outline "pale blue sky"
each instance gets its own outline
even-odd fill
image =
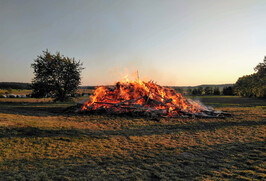
[[[266,56],[266,1],[246,0],[186,0],[182,1],[178,0],[133,0],[85,1],[75,0],[71,1],[63,0],[28,1],[24,0],[0,0],[0,81],[30,82],[33,77],[33,71],[30,65],[37,56],[41,54],[43,50],[48,49],[53,53],[60,51],[63,55],[81,60],[85,68],[82,74],[82,85],[111,84],[120,79],[120,73],[125,73],[125,69],[131,71],[138,70],[142,78],[154,80],[158,83],[164,85],[188,85],[234,83],[241,76],[253,73],[253,69]]]

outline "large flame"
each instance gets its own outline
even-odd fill
[[[129,81],[126,76],[124,81],[117,82],[115,86],[103,86],[96,88],[93,95],[89,98],[91,99],[82,106],[82,111],[90,111],[105,110],[114,113],[145,112],[156,113],[156,115],[160,114],[160,116],[173,117],[179,116],[185,114],[192,114],[200,112],[206,109],[206,107],[202,106],[196,102],[185,98],[181,93],[177,93],[174,89],[158,85],[152,81],[146,82],[139,80],[133,81]]]

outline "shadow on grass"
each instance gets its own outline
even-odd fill
[[[74,103],[29,103],[11,102],[13,103],[5,102],[6,103],[1,102],[0,105],[0,113],[15,114],[27,116],[40,116],[44,117],[54,115],[63,115],[66,108],[74,104]]]
[[[9,160],[3,164],[14,167],[17,169],[0,170],[0,174],[3,179],[22,179],[27,180],[38,179],[67,180],[75,179],[80,180],[151,180],[176,180],[180,179],[191,180],[206,180],[203,178],[213,178],[210,180],[231,179],[258,179],[262,180],[266,177],[262,172],[265,159],[261,158],[265,150],[265,141],[253,141],[255,142],[239,143],[220,144],[209,146],[204,148],[200,147],[182,147],[183,153],[177,154],[174,152],[168,152],[162,149],[158,150],[155,148],[151,150],[126,150],[132,154],[125,156],[121,155],[109,156],[99,156],[93,157],[89,156],[81,157],[71,157],[67,159],[48,159],[50,158],[29,160],[25,159],[17,160]]]
[[[219,121],[213,122],[199,122],[183,125],[167,125],[145,126],[139,127],[135,129],[110,130],[95,131],[88,129],[58,129],[60,130],[54,129],[42,129],[34,127],[0,127],[0,138],[9,137],[49,137],[68,136],[75,137],[84,136],[88,136],[92,138],[106,139],[111,136],[124,136],[128,138],[130,136],[135,136],[156,135],[176,133],[182,131],[189,131],[194,132],[192,131],[212,130],[235,126],[255,126],[266,125],[266,119],[261,121],[242,121],[236,122],[230,121],[224,122],[226,121],[218,122]]]

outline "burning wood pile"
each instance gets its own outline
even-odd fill
[[[115,86],[102,86],[97,88],[94,93],[90,98],[90,100],[84,103],[81,109],[81,112],[97,113],[122,114],[137,116],[143,116],[155,118],[156,117],[224,117],[226,114],[220,111],[215,111],[210,109],[198,102],[183,97],[181,93],[177,93],[174,89],[158,85],[152,81],[146,82],[140,80],[134,81],[127,81],[121,82],[117,82]]]

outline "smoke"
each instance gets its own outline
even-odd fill
[[[204,105],[200,100],[201,99],[194,99],[196,100],[188,99],[187,99],[190,103],[194,105],[200,109],[204,111],[212,111],[215,109],[213,107]]]

